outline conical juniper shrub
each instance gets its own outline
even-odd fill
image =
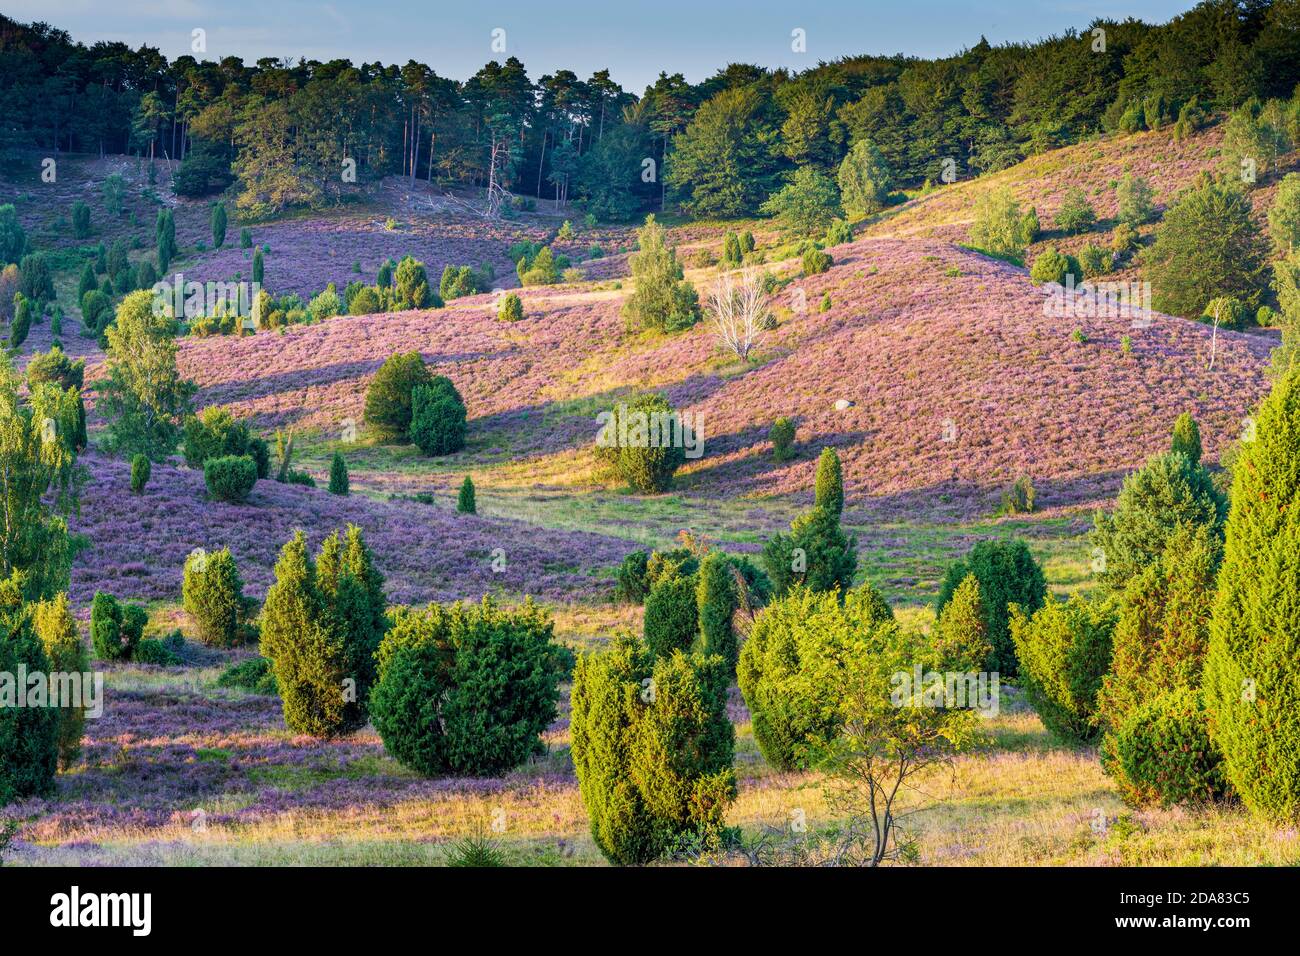
[[[1094,741],[1100,732],[1096,722],[1097,700],[1103,677],[1109,670],[1116,617],[1113,605],[1107,601],[1089,602],[1076,595],[1066,602],[1051,600],[1030,617],[1019,605],[1011,605],[1010,630],[1020,665],[1020,674],[1027,698],[1048,730],[1066,742],[1084,744]]]
[[[702,559],[697,577],[696,594],[699,628],[699,648],[704,654],[721,656],[726,663],[729,677],[734,675],[739,649],[738,639],[733,626],[733,617],[738,607],[737,591],[732,564],[725,553],[714,550]]]
[[[789,535],[776,534],[765,544],[761,557],[763,568],[770,580],[774,594],[783,595],[797,585],[819,592],[837,590],[842,593],[851,587],[857,565],[856,538],[846,535],[840,527],[837,514],[826,506],[816,506],[793,520]]]
[[[184,609],[197,624],[201,641],[209,646],[232,647],[241,641],[240,619],[244,608],[243,583],[232,555],[227,547],[215,553],[195,552],[189,556],[184,564],[182,593]]]
[[[726,712],[727,684],[725,664],[720,657],[678,653],[655,660],[642,642],[631,635],[620,635],[604,653],[581,653],[575,666],[571,700],[572,757],[595,843],[608,860],[618,866],[648,863],[686,844],[717,841],[727,809],[737,793],[734,772],[734,728]]]
[[[689,651],[695,642],[699,627],[695,575],[671,575],[660,579],[651,589],[645,604],[643,631],[646,647],[654,657],[666,657],[678,650]]]
[[[1009,605],[1015,603],[1031,614],[1042,606],[1046,595],[1046,585],[1042,570],[1023,541],[1012,539],[1001,541],[981,541],[976,544],[966,559],[954,563],[949,569],[942,584],[936,604],[936,614],[941,615],[945,607],[968,574],[974,574],[978,584],[986,625],[986,636],[993,650],[985,666],[986,670],[999,672],[1003,677],[1014,677],[1018,670],[1015,648],[1009,631]]]
[[[1159,561],[1131,580],[1121,600],[1111,665],[1098,698],[1098,720],[1105,732],[1099,749],[1103,769],[1113,778],[1125,800],[1135,806],[1212,799],[1223,795],[1226,786],[1221,769],[1222,758],[1209,739],[1207,722],[1199,691],[1222,547],[1215,527],[1179,526]],[[1166,752],[1164,746],[1176,740],[1181,748],[1177,754]]]
[[[32,626],[50,661],[51,673],[84,673],[90,670],[89,654],[82,640],[78,625],[70,610],[66,593],[61,592],[52,599],[36,603],[32,609]],[[85,708],[78,706],[57,707],[59,714],[59,766],[65,769],[74,763],[80,751],[85,721]]]
[[[977,672],[984,669],[993,648],[987,638],[986,616],[977,580],[973,573],[968,573],[938,617],[932,640],[941,659],[952,663],[954,669],[962,673]]]
[[[1160,558],[1178,525],[1210,525],[1219,533],[1227,513],[1227,501],[1217,490],[1209,473],[1182,452],[1170,452],[1152,459],[1140,469],[1126,477],[1112,513],[1096,513],[1091,540],[1103,562],[1098,574],[1103,584],[1120,593],[1131,579]]]
[[[1244,442],[1233,467],[1232,508],[1227,521],[1224,555],[1213,612],[1203,683],[1211,737],[1224,756],[1225,775],[1245,804],[1255,813],[1270,820],[1294,820],[1300,813],[1300,590],[1300,370],[1293,370],[1276,383],[1255,417],[1252,440]]]
[[[393,624],[377,653],[379,677],[370,700],[370,714],[388,752],[412,770],[430,776],[447,773],[489,775],[507,771],[546,749],[540,735],[555,718],[564,655],[553,641],[553,626],[547,615],[528,600],[520,610],[500,610],[486,596],[481,605],[429,606],[422,610],[403,607],[393,611]]]
[[[818,463],[815,481],[815,506],[824,507],[838,518],[842,515],[844,500],[842,470],[840,460],[834,449],[826,447],[821,453]]]
[[[772,602],[757,615],[739,655],[737,681],[751,715],[755,740],[768,763],[781,771],[806,768],[817,746],[829,742],[840,730],[836,682],[822,679],[847,650],[854,632],[896,626],[889,606],[869,584],[848,591],[841,602],[839,592],[816,592],[798,585],[785,596]]]

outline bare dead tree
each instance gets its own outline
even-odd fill
[[[769,314],[769,299],[765,289],[764,275],[752,266],[737,274],[729,272],[720,276],[710,292],[708,306],[713,323],[723,343],[740,359],[747,360],[751,351],[761,339]]]
[[[513,201],[515,196],[502,184],[503,175],[510,158],[509,143],[505,138],[494,138],[490,151],[489,178],[485,196],[486,201],[482,208],[448,191],[444,191],[443,199],[472,214],[488,220],[494,220],[500,217],[501,209]]]

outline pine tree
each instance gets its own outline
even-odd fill
[[[336,451],[333,456],[330,469],[328,491],[336,495],[349,495],[349,477],[347,467],[342,454]]]
[[[818,462],[815,485],[815,506],[827,508],[837,519],[842,515],[844,499],[841,464],[837,453],[831,448],[824,448]]]
[[[457,504],[457,512],[467,514],[476,514],[476,500],[475,487],[470,477],[466,476],[459,490]]]
[[[1255,417],[1254,440],[1245,442],[1233,467],[1232,508],[1228,516],[1224,554],[1210,630],[1203,685],[1212,739],[1224,755],[1225,774],[1246,805],[1255,813],[1273,820],[1294,820],[1300,812],[1300,762],[1296,757],[1300,731],[1300,703],[1294,691],[1300,683],[1300,469],[1300,370],[1293,370],[1276,383]]]

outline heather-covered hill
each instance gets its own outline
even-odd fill
[[[836,263],[828,273],[791,283],[779,301],[795,307],[761,346],[759,363],[745,370],[721,350],[707,322],[673,338],[626,331],[616,293],[572,291],[527,292],[523,324],[499,323],[489,296],[459,301],[449,309],[335,320],[276,333],[185,341],[180,364],[200,385],[199,403],[227,405],[263,428],[292,424],[334,439],[350,421],[360,425],[369,376],[393,352],[416,349],[463,392],[471,413],[470,449],[456,464],[464,468],[511,459],[579,456],[596,434],[596,413],[636,388],[662,389],[678,408],[704,416],[705,456],[684,469],[681,483],[688,492],[713,497],[802,493],[810,488],[815,452],[825,444],[839,447],[850,493],[912,507],[930,497],[984,508],[1003,485],[1026,473],[1035,479],[1043,506],[1094,500],[1113,490],[1122,474],[1161,446],[1176,415],[1190,410],[1200,421],[1212,459],[1240,432],[1240,421],[1263,391],[1269,339],[1220,331],[1210,371],[1212,331],[1203,325],[1158,315],[1136,325],[1132,319],[1049,315],[1049,298],[1021,269],[933,240],[866,239],[835,249]],[[770,460],[767,428],[780,415],[796,419],[801,457],[779,466]]]
[[[1218,174],[1223,171],[1222,145],[1225,125],[1220,121],[1178,142],[1171,127],[1156,131],[1107,135],[1035,155],[1004,170],[977,177],[960,176],[954,184],[942,186],[874,218],[861,233],[868,236],[940,239],[965,244],[978,197],[1002,187],[1008,188],[1023,208],[1035,207],[1042,227],[1040,238],[1027,249],[1026,265],[1048,246],[1074,254],[1089,241],[1109,248],[1118,212],[1115,185],[1128,173],[1148,182],[1160,213],[1203,172]],[[1077,235],[1063,235],[1053,222],[1069,189],[1080,188],[1096,211],[1098,223],[1091,231]],[[1281,175],[1300,166],[1300,153],[1293,153],[1280,160],[1280,170],[1262,180],[1249,194],[1259,225],[1263,227]],[[1107,278],[1126,281],[1137,278],[1137,269],[1131,267]],[[1150,224],[1139,231],[1148,236],[1155,227]]]
[[[179,599],[184,562],[191,550],[231,548],[250,595],[260,599],[273,580],[273,568],[281,545],[298,529],[305,531],[314,549],[327,534],[352,522],[360,526],[387,581],[387,595],[392,604],[479,599],[483,594],[499,594],[510,600],[532,595],[544,600],[574,600],[608,593],[612,569],[634,545],[611,536],[543,531],[521,522],[456,513],[447,507],[410,500],[379,501],[362,495],[335,496],[322,489],[259,480],[245,505],[207,501],[201,471],[156,465],[146,490],[137,496],[129,491],[129,466],[122,461],[87,455],[90,479],[82,493],[81,508],[69,525],[89,543],[73,563],[71,597],[75,605],[86,608],[97,589],[124,599],[171,602]]]

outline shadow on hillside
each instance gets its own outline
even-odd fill
[[[600,427],[596,417],[599,412],[611,410],[641,391],[631,387],[621,387],[570,400],[555,400],[470,418],[469,427],[482,440],[498,439],[496,447],[517,454],[556,453],[578,449],[593,443]],[[729,381],[717,375],[696,375],[661,389],[650,389],[665,395],[674,408],[705,402]]]

